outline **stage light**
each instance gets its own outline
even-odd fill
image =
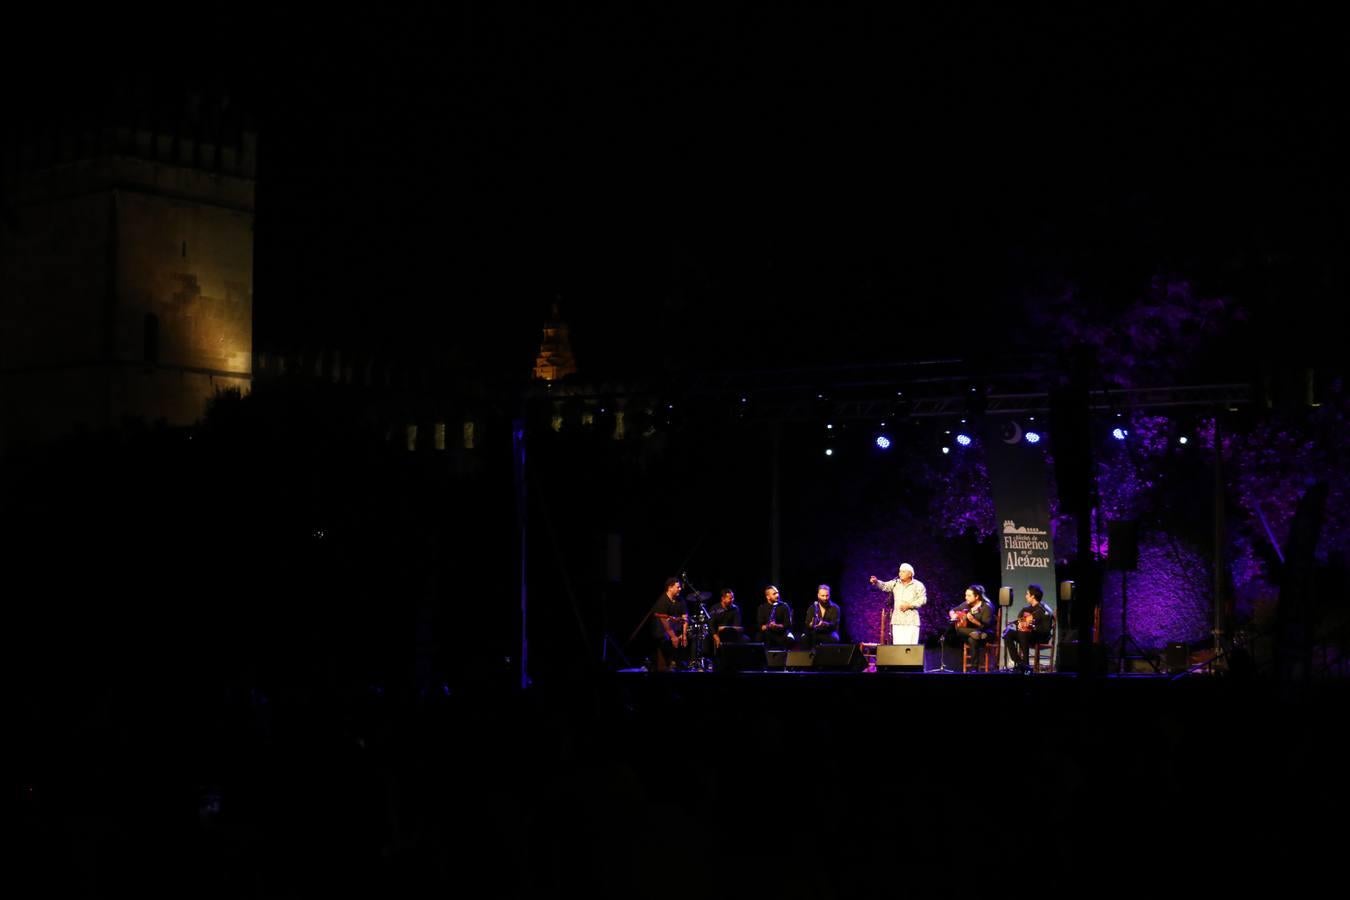
[[[1178,438],[1178,443],[1182,445],[1186,445],[1189,443],[1189,439],[1187,436],[1183,435]]]
[[[972,439],[970,436],[963,433],[958,433],[955,438],[957,444],[963,447],[967,447],[971,445]]]
[[[881,434],[876,437],[875,442],[877,447],[882,450],[887,450],[892,446],[892,442],[887,435]]]
[[[1024,439],[1027,443],[1036,444],[1042,439],[1038,432],[1031,431],[1024,432]]]
[[[833,448],[826,448],[824,452],[827,457],[831,457],[835,454]]]
[[[1119,441],[1125,440],[1128,435],[1128,431],[1120,427],[1117,427],[1112,430],[1111,434],[1113,438]]]
[[[942,455],[948,455],[950,452],[950,447],[944,445],[941,449]]]

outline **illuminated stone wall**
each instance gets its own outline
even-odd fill
[[[0,329],[0,442],[47,439],[81,427],[100,428],[130,417],[182,426],[198,420],[217,390],[249,388],[252,367],[253,179],[124,156],[67,163],[24,175],[8,186],[17,201],[17,224],[5,241]]]

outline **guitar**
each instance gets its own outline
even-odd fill
[[[1033,631],[1035,627],[1034,617],[1030,611],[1024,611],[1019,616],[1016,626],[1019,632],[1029,632]]]

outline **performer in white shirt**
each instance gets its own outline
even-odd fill
[[[918,611],[926,602],[926,590],[923,583],[914,578],[914,568],[908,563],[903,563],[899,566],[897,579],[883,582],[874,576],[869,576],[869,582],[878,589],[892,595],[892,610],[891,623],[893,644],[919,644],[920,619]]]

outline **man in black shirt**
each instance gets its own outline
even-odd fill
[[[831,588],[823,584],[818,586],[817,598],[813,603],[807,614],[807,626],[804,641],[807,649],[813,648],[818,644],[840,642],[839,628],[841,612],[840,607],[831,601]]]
[[[757,610],[758,633],[767,649],[788,649],[795,640],[791,632],[792,611],[790,607],[779,599],[779,592],[775,585],[767,585],[764,590],[765,603]]]
[[[740,609],[734,602],[734,592],[725,588],[721,593],[719,604],[713,610],[710,624],[715,651],[725,643],[742,642],[745,638]]]
[[[1030,645],[1038,643],[1043,643],[1050,639],[1053,616],[1050,610],[1041,602],[1044,594],[1042,587],[1037,584],[1029,584],[1025,596],[1027,605],[1023,607],[1015,621],[1007,626],[1003,634],[1014,671],[1025,673],[1031,671],[1027,661]]]
[[[949,617],[952,623],[944,639],[944,643],[950,646],[959,646],[964,642],[970,649],[972,659],[978,661],[979,656],[990,637],[994,624],[995,614],[993,606],[987,599],[982,585],[972,584],[966,589],[963,603],[949,611]]]
[[[688,618],[686,606],[680,598],[682,585],[679,579],[674,577],[666,579],[664,592],[654,606],[651,617],[652,622],[651,631],[657,642],[656,659],[656,669],[661,672],[668,671],[678,658],[688,658],[688,642],[687,638]]]

